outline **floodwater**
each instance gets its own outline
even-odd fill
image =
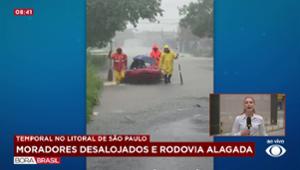
[[[115,85],[105,86],[102,94],[100,97],[101,104],[93,109],[98,115],[92,117],[92,121],[87,126],[87,134],[150,134],[152,141],[210,141],[213,139],[209,137],[208,124],[208,97],[213,89],[213,59],[199,56],[195,57],[185,54],[181,54],[174,64],[174,70],[171,84],[141,85]],[[134,158],[129,158],[125,157],[119,158],[97,158],[87,158],[87,169],[90,170],[153,170],[181,170],[185,169],[196,170],[206,170],[213,169],[213,158],[190,157],[188,158],[146,158],[142,157]],[[128,40],[123,47],[124,52],[129,56],[134,56],[140,54],[148,54],[152,47],[143,47],[138,40]],[[178,69],[178,64],[181,65],[184,84],[180,84]]]

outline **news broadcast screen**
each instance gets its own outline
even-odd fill
[[[10,1],[4,0],[0,2],[0,31],[1,81],[0,170],[49,170],[233,170],[298,169],[299,156],[298,137],[300,94],[300,36],[299,11],[300,2],[292,0],[243,0],[179,0],[45,0],[41,1],[23,0]]]

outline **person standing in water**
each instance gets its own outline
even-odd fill
[[[124,80],[125,76],[125,72],[127,68],[127,55],[123,53],[121,48],[117,48],[115,53],[109,56],[113,61],[114,75],[116,83],[119,84]]]
[[[163,53],[161,54],[160,65],[159,65],[161,70],[162,70],[164,76],[164,80],[165,84],[167,84],[171,83],[171,79],[173,71],[174,60],[177,59],[177,55],[172,51],[170,49],[168,45],[164,45]]]
[[[150,53],[150,57],[154,59],[155,63],[155,66],[159,66],[160,59],[161,55],[161,53],[157,45],[154,44],[152,48],[152,51]]]

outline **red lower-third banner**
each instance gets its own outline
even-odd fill
[[[89,136],[85,136],[85,140],[68,141],[63,139],[67,139],[67,135],[63,137],[52,135],[53,140],[48,139],[41,142],[42,138],[47,136],[39,136],[35,138],[34,137],[26,136],[28,140],[20,140],[21,138],[18,134],[15,138],[14,153],[15,157],[46,157],[53,158],[52,161],[55,162],[54,158],[68,156],[85,156],[94,157],[98,156],[105,157],[157,157],[220,157],[224,157],[228,156],[233,157],[253,157],[255,154],[255,143],[251,142],[150,142],[149,135],[121,135],[120,140],[108,141],[99,141],[96,139],[101,139],[104,135],[93,135],[94,139],[88,139]],[[124,139],[132,139],[131,141],[122,141],[121,138]],[[80,135],[79,139],[83,139],[84,136]],[[77,137],[73,136],[74,140]],[[136,140],[133,141],[134,136]],[[145,139],[143,140],[137,140],[139,139]]]

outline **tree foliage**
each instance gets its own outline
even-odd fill
[[[101,47],[103,46],[114,37],[116,31],[121,31],[125,29],[128,22],[135,26],[137,25],[139,19],[147,19],[154,22],[158,15],[162,16],[162,9],[160,8],[161,0],[87,0],[87,46],[94,46]]]
[[[199,37],[212,37],[213,33],[213,0],[197,0],[197,2],[191,2],[190,4],[186,5],[179,9],[180,16],[184,16],[180,21],[180,26],[185,28],[189,28],[193,34]]]

